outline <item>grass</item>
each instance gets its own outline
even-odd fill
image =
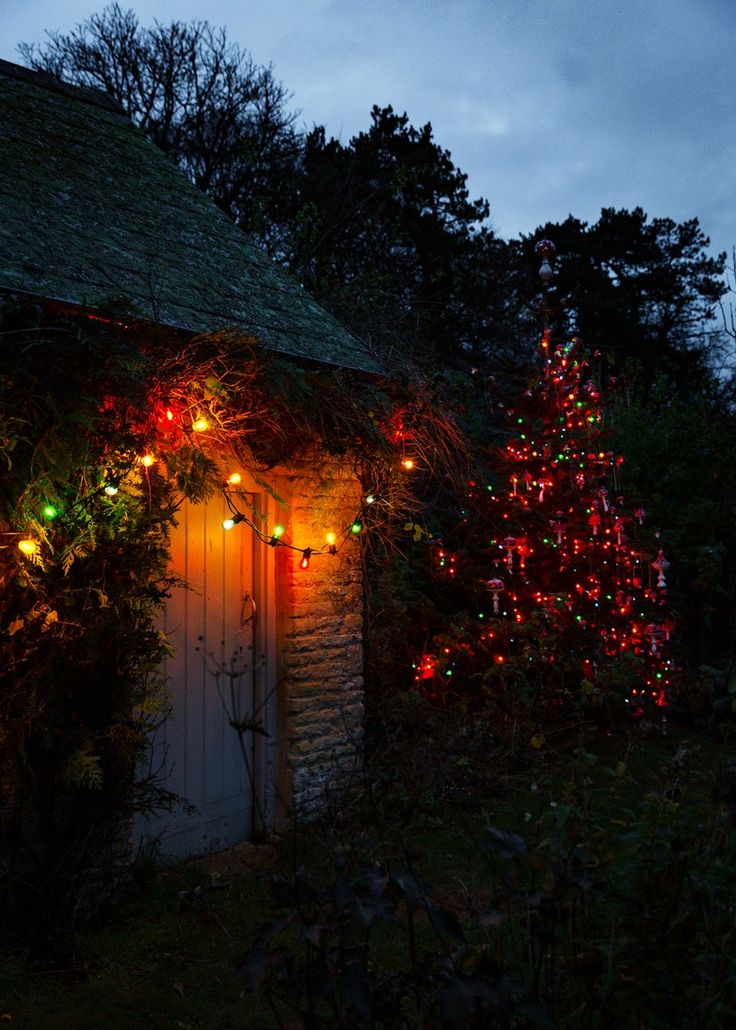
[[[245,847],[230,855],[145,873],[135,882],[123,905],[106,925],[78,935],[70,968],[48,972],[26,971],[12,954],[0,959],[0,1025],[22,1030],[124,1030],[135,1028],[209,1030],[290,1025],[289,993],[280,980],[270,992],[250,993],[238,967],[253,942],[255,928],[276,912],[269,874],[277,872],[292,900],[296,869],[303,866],[322,887],[342,876],[355,885],[373,861],[396,874],[394,917],[376,920],[366,944],[369,976],[385,984],[400,973],[416,984],[421,966],[450,943],[451,924],[440,948],[431,912],[450,913],[465,928],[467,949],[462,961],[477,979],[478,956],[493,956],[509,974],[527,986],[561,1026],[704,1027],[726,1025],[736,1010],[730,912],[736,900],[732,811],[724,794],[713,809],[713,771],[728,755],[714,738],[676,732],[670,737],[604,738],[551,755],[530,751],[501,759],[493,770],[469,766],[462,755],[394,770],[392,792],[364,790],[349,812],[335,808],[320,826],[290,835],[269,851]],[[340,899],[331,909],[321,901],[281,903],[293,921],[270,942],[300,962],[306,926],[311,919],[326,936],[334,934]],[[659,992],[649,980],[657,972],[665,977],[663,990],[701,1004],[701,1021],[668,1022],[657,1014]],[[431,905],[412,904],[411,887],[402,894],[396,884],[411,874],[430,885]],[[665,932],[660,961],[645,955],[636,935]],[[415,1004],[398,990],[410,1025],[422,1026],[421,997]],[[719,971],[724,988],[706,981]],[[489,748],[488,766],[498,761]]]

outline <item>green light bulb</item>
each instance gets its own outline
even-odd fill
[[[58,510],[56,508],[53,504],[48,503],[43,507],[42,512],[44,517],[49,520],[53,520],[58,514]]]
[[[285,528],[282,524],[278,524],[274,527],[272,536],[276,539],[280,539],[285,532]]]

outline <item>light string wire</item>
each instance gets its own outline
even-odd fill
[[[260,541],[272,547],[284,547],[302,554],[304,560],[308,560],[312,557],[328,554],[334,556],[339,552],[348,540],[357,536],[362,532],[364,514],[366,510],[366,504],[361,507],[353,520],[342,531],[339,538],[335,534],[335,541],[331,543],[326,543],[318,547],[307,546],[303,547],[282,539],[281,535],[275,531],[270,533],[264,532],[258,525],[236,506],[233,500],[230,484],[226,483],[221,489],[232,518],[224,522],[222,527],[228,530],[239,524],[246,526],[251,529]],[[227,521],[232,524],[226,526]]]

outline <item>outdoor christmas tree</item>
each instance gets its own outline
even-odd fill
[[[624,459],[609,448],[605,391],[577,338],[556,344],[547,325],[540,337],[538,361],[525,390],[505,409],[511,436],[495,460],[499,489],[470,484],[465,539],[457,552],[440,544],[435,549],[437,574],[464,586],[472,603],[434,638],[435,647],[417,661],[416,680],[421,690],[438,696],[457,691],[503,704],[505,699],[533,695],[555,709],[577,704],[602,707],[619,700],[632,715],[656,717],[664,725],[673,668],[668,646],[674,626],[668,612],[665,573],[669,565],[656,535],[647,529],[644,506],[624,498]],[[536,248],[542,259],[541,278],[549,280],[553,244],[544,240]],[[471,536],[478,540],[486,526],[489,533],[474,550],[468,546]]]

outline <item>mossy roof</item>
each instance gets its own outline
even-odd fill
[[[196,332],[236,329],[256,338],[267,349],[301,358],[372,373],[382,371],[370,351],[261,251],[131,123],[111,98],[97,92],[59,83],[42,74],[0,60],[0,288],[93,309],[124,297],[141,318]]]

